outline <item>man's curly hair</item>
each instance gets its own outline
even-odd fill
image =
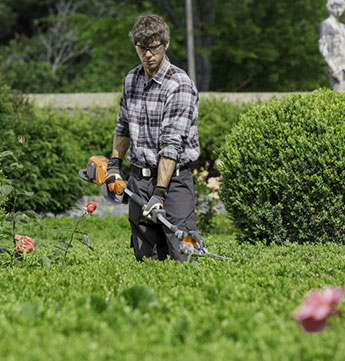
[[[153,14],[150,14],[137,17],[134,25],[132,30],[129,34],[129,36],[134,45],[138,43],[145,45],[157,40],[164,44],[168,42],[170,38],[170,31],[168,26],[164,20],[159,15]]]

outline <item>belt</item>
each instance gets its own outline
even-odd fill
[[[153,178],[157,177],[158,172],[158,168],[156,167],[138,167],[134,165],[131,165],[130,168],[130,172],[135,175],[141,177],[150,178],[152,177]],[[180,171],[187,169],[189,169],[189,164],[185,164],[176,169],[173,174],[174,175],[178,176]]]

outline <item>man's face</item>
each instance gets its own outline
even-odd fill
[[[331,14],[338,18],[342,15],[345,9],[345,1],[333,1],[328,5],[328,9]]]
[[[161,43],[158,39],[148,44],[141,44],[139,41],[136,45],[136,50],[140,60],[144,68],[146,74],[148,78],[152,78],[156,74],[163,64],[164,62],[166,51],[169,45],[169,42],[166,44]]]

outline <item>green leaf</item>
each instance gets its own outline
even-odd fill
[[[44,265],[47,270],[49,270],[51,265],[51,262],[48,256],[46,255],[42,255],[42,260]]]
[[[13,186],[9,185],[5,185],[1,186],[1,194],[5,195],[9,195],[14,189]]]
[[[11,151],[3,151],[5,152],[1,152],[0,155],[2,157],[6,157],[10,156],[14,158],[16,161],[16,157],[15,157],[13,152]]]
[[[74,246],[71,244],[69,244],[62,240],[59,241],[59,242],[62,247],[60,248],[66,249],[71,248]]]
[[[12,180],[4,178],[0,178],[0,183],[3,183],[12,184]]]
[[[17,191],[17,195],[20,196],[18,195],[23,196],[31,197],[35,194],[33,192],[21,191]]]
[[[37,214],[33,211],[24,211],[23,214],[24,214],[28,217],[32,219],[36,219],[38,218]]]
[[[60,250],[54,250],[53,255],[55,257],[60,257],[62,253],[61,252]],[[61,248],[57,246],[55,246],[58,248]]]
[[[1,229],[1,233],[3,233],[5,235],[13,237],[12,236],[12,230],[7,228],[3,228]]]
[[[23,165],[16,162],[15,162],[11,164],[10,163],[10,168],[13,169],[21,169],[25,167]]]
[[[22,218],[18,218],[18,222],[21,224],[26,225],[29,223],[28,221]]]
[[[83,234],[82,237],[82,239],[79,239],[80,242],[88,247],[92,250],[94,250],[92,246],[91,245],[91,241],[88,235],[87,234]]]

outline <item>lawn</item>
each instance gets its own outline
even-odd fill
[[[232,232],[204,236],[207,246],[210,251],[231,257],[231,262],[221,262],[203,258],[197,262],[182,264],[170,260],[163,262],[147,260],[142,263],[136,262],[129,244],[130,230],[126,218],[100,218],[93,216],[85,219],[80,227],[88,231],[95,251],[74,242],[66,262],[52,263],[49,267],[41,260],[42,256],[49,253],[61,235],[53,229],[73,224],[73,218],[42,219],[42,230],[32,230],[31,236],[36,239],[36,248],[25,260],[11,267],[1,267],[0,300],[0,361],[40,361],[123,360],[130,361],[229,360],[264,361],[291,360],[343,360],[345,352],[344,334],[345,330],[345,302],[339,305],[340,314],[332,316],[326,329],[318,334],[306,334],[293,319],[292,314],[309,290],[327,285],[344,286],[345,256],[344,246],[335,244],[273,246],[238,244]]]

